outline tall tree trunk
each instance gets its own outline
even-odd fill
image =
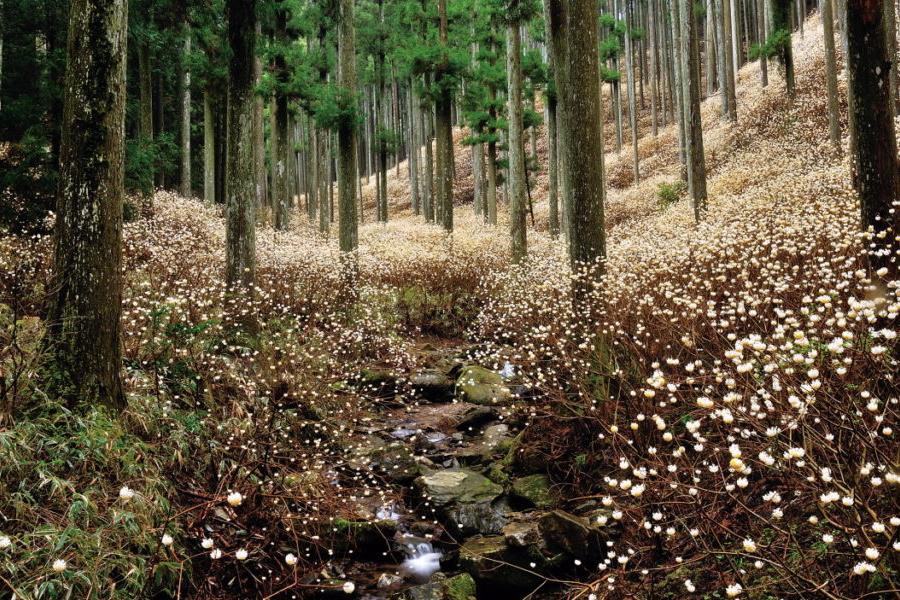
[[[226,8],[228,27],[228,38],[232,53],[229,65],[228,114],[228,139],[226,185],[227,204],[226,253],[226,280],[229,286],[241,287],[252,293],[255,277],[256,176],[254,170],[253,140],[254,68],[256,40],[256,0],[228,0]]]
[[[781,36],[786,42],[779,48],[777,56],[784,72],[788,98],[793,98],[795,94],[795,80],[791,39],[790,16],[790,0],[770,0],[770,36]]]
[[[265,207],[269,195],[269,190],[265,154],[266,150],[264,113],[265,101],[262,95],[255,95],[254,100],[252,129],[253,133],[253,165],[255,180],[255,201],[258,208]],[[254,87],[258,86],[261,82],[263,70],[262,59],[257,55],[254,59],[253,71]],[[261,24],[257,22],[255,31],[258,39],[261,37]]]
[[[900,212],[894,205],[900,198],[898,183],[898,162],[892,97],[890,87],[885,80],[888,71],[892,67],[884,22],[884,4],[882,0],[847,0],[848,69],[850,93],[855,100],[850,118],[854,124],[857,137],[857,180],[861,206],[862,229],[870,233],[868,238],[870,246],[868,257],[871,270],[882,284],[900,278]]]
[[[559,211],[559,230],[568,236],[569,228],[569,210],[571,206],[571,177],[568,160],[566,154],[568,145],[567,120],[567,75],[568,71],[567,54],[568,43],[567,34],[567,3],[560,0],[544,0],[544,17],[549,39],[548,52],[556,92],[555,99],[556,118],[555,122],[557,151],[556,162],[559,204],[562,204]],[[601,132],[603,114],[601,109]],[[602,159],[600,165],[602,169]]]
[[[284,87],[288,82],[288,70],[284,54],[287,41],[287,24],[288,18],[287,9],[284,2],[279,2],[276,7],[275,22],[275,41],[278,46],[274,59],[274,66],[277,83],[274,105],[274,127],[272,131],[271,158],[273,186],[272,203],[275,229],[282,231],[289,229],[290,219],[290,208],[288,184],[289,173],[286,162],[290,145],[288,135],[288,100]]]
[[[892,102],[894,103],[894,112],[896,113],[900,108],[898,96],[897,49],[897,44],[896,9],[895,0],[885,0],[884,5],[885,9],[884,16],[886,27],[886,31],[888,52],[888,56],[891,66],[889,70],[889,78]]]
[[[706,16],[705,21],[704,50],[706,65],[706,96],[712,96],[715,90],[717,74],[715,44],[715,39],[716,35],[714,13],[712,9],[712,0],[706,0],[705,7]]]
[[[841,144],[838,99],[837,82],[837,73],[833,25],[833,0],[822,0],[822,15],[825,52],[825,69],[827,96],[829,124],[829,136],[833,146],[839,153],[841,150]],[[889,4],[894,0],[888,0]]]
[[[486,205],[485,174],[484,147],[482,143],[472,144],[474,187],[474,211],[476,215],[483,215]]]
[[[688,185],[692,196],[695,219],[698,223],[703,219],[707,210],[707,196],[703,136],[700,109],[700,65],[697,16],[692,2],[684,2],[681,7],[683,71],[686,75],[684,85],[687,112],[686,127],[686,146],[688,161]]]
[[[181,71],[181,122],[180,142],[181,149],[180,190],[181,196],[188,197],[192,196],[191,183],[191,76],[187,61],[191,51],[191,34],[189,25],[185,25],[184,53]]]
[[[356,122],[342,122],[338,130],[339,222],[339,244],[342,252],[354,252],[358,245],[358,230],[356,209],[355,186],[358,176],[356,171],[357,139]],[[348,99],[352,98],[356,90],[354,8],[354,0],[340,0],[339,9],[338,50],[340,67],[339,72],[339,85]]]
[[[436,123],[438,162],[438,201],[440,206],[443,228],[448,231],[453,231],[453,164],[451,112],[452,108],[452,100],[448,77],[449,59],[446,55],[438,70],[438,82],[440,89],[436,105]],[[444,52],[448,52],[448,22],[446,0],[438,0],[440,25],[439,30],[439,38],[441,46]]]
[[[553,239],[558,238],[560,231],[559,206],[559,174],[557,112],[558,111],[556,93],[547,98],[548,115],[547,119],[548,123],[549,167],[549,233]]]
[[[204,115],[204,199],[209,205],[215,203],[215,133],[211,95],[210,91],[208,88],[204,93],[203,103]]]
[[[141,41],[138,46],[139,110],[139,135],[146,143],[152,141],[154,128],[153,117],[152,73],[151,68],[150,47],[148,41]]]
[[[330,211],[328,189],[328,167],[327,163],[328,149],[328,135],[327,131],[317,127],[316,130],[316,158],[317,164],[316,169],[318,177],[318,201],[319,231],[323,234],[328,234],[330,226]]]
[[[736,65],[735,60],[737,55],[736,47],[733,43],[734,32],[733,31],[730,4],[730,0],[720,0],[723,8],[721,17],[723,25],[725,56],[725,81],[727,82],[725,86],[725,96],[727,103],[727,109],[726,114],[729,120],[733,122],[737,122],[736,91]]]
[[[629,109],[629,126],[631,131],[633,174],[635,184],[640,183],[640,173],[638,139],[638,127],[635,85],[635,73],[633,51],[634,42],[631,38],[632,26],[632,14],[630,1],[626,0],[625,5],[625,19],[626,23],[625,42],[625,57],[627,76],[626,86]]]
[[[3,66],[3,44],[5,28],[4,11],[4,5],[3,0],[0,0],[0,84],[2,84]],[[0,85],[0,110],[2,110],[2,85]]]
[[[764,44],[766,36],[766,10],[765,6],[766,0],[754,0],[757,4],[757,35],[759,39],[759,44]],[[762,87],[767,87],[768,83],[768,58],[762,53],[759,58],[760,64],[760,74]]]
[[[598,8],[595,0],[573,0],[564,3],[559,0],[548,0],[551,4],[550,31],[563,26],[567,46],[564,57],[557,55],[557,64],[564,64],[565,82],[556,81],[566,96],[561,106],[565,112],[566,128],[565,149],[567,165],[571,172],[570,181],[571,204],[568,208],[570,233],[570,258],[573,270],[588,267],[594,275],[601,273],[606,250],[604,218],[605,185],[603,169],[602,99],[598,77],[597,30]],[[584,302],[591,286],[578,285],[575,292],[576,305]],[[560,23],[564,15],[565,26]]]
[[[425,138],[425,191],[424,214],[426,222],[431,223],[435,221],[435,204],[437,201],[437,193],[435,185],[435,171],[433,145],[433,118],[431,114],[431,108],[422,111],[423,115]]]
[[[409,146],[408,161],[412,208],[413,214],[418,215],[421,213],[421,202],[419,180],[419,148],[420,150],[417,112],[416,107],[417,99],[414,90],[414,82],[410,80],[407,106],[408,110],[407,126],[409,133]]]
[[[507,40],[508,113],[509,121],[509,143],[510,197],[509,202],[511,247],[512,261],[517,264],[525,257],[527,250],[525,189],[525,171],[523,126],[521,51],[521,40],[520,25],[516,20],[508,25]],[[519,9],[516,3],[509,8],[513,11]]]
[[[684,79],[686,75],[684,72],[682,54],[683,45],[680,16],[677,2],[673,2],[670,6],[671,14],[670,13],[673,45],[673,69],[674,91],[676,100],[675,113],[678,123],[679,145],[681,164],[681,176],[684,181],[688,182],[686,131],[686,112],[685,108],[687,100],[684,96]]]
[[[97,402],[118,411],[126,402],[121,379],[122,346],[121,331],[122,291],[122,212],[124,192],[124,126],[126,91],[127,0],[73,0],[70,9],[55,245],[53,293],[48,319],[47,346],[53,357],[54,375],[49,387],[71,404]]]
[[[656,9],[656,0],[649,0],[647,15],[649,35],[649,61],[651,97],[651,130],[653,137],[657,137],[659,120],[658,115],[658,108],[660,91],[658,74],[659,64],[658,56],[659,56]]]
[[[486,203],[485,222],[492,225],[497,225],[497,145],[495,141],[489,141],[487,145],[487,174],[487,194]]]

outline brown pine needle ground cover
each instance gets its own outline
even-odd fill
[[[506,413],[527,423],[503,469],[513,472],[527,462],[543,464],[573,512],[590,505],[594,522],[609,538],[603,556],[582,558],[566,568],[570,585],[553,593],[583,598],[719,597],[784,598],[872,598],[896,596],[900,523],[898,445],[897,297],[870,297],[862,266],[863,247],[847,164],[827,144],[820,29],[815,18],[794,38],[798,95],[789,105],[776,71],[767,90],[760,88],[755,63],[740,71],[737,126],[718,119],[719,98],[703,103],[710,200],[709,218],[697,227],[687,199],[661,205],[658,186],[678,180],[674,127],[641,138],[642,182],[629,188],[630,152],[607,156],[609,258],[588,318],[571,310],[569,269],[562,245],[541,232],[546,229],[546,172],[534,178],[538,232],[529,229],[530,258],[522,267],[510,268],[506,226],[487,227],[461,201],[472,196],[468,149],[457,145],[458,215],[452,237],[410,215],[405,165],[388,181],[393,218],[388,224],[366,223],[360,231],[360,302],[354,305],[341,291],[336,242],[318,236],[300,215],[290,233],[258,232],[259,283],[253,297],[233,296],[223,287],[224,229],[218,210],[165,193],[157,193],[155,215],[126,227],[125,353],[129,408],[122,419],[68,411],[41,396],[39,336],[48,280],[49,238],[0,238],[2,370],[17,386],[4,392],[4,414],[20,414],[17,423],[0,423],[0,542],[0,581],[22,598],[87,597],[133,599],[152,592],[201,598],[316,597],[323,590],[338,592],[354,577],[339,520],[365,519],[402,494],[403,487],[355,455],[367,442],[381,399],[377,385],[359,376],[372,366],[403,374],[417,367],[419,336],[468,341],[478,362],[496,368],[509,362],[531,393]],[[251,314],[261,327],[250,337],[239,326]],[[363,190],[367,207],[373,207],[371,186]]]

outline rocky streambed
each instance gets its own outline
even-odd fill
[[[608,511],[593,499],[571,506],[560,498],[542,461],[515,461],[524,422],[521,410],[526,389],[517,385],[511,364],[496,372],[471,362],[459,348],[433,353],[421,370],[403,375],[375,369],[362,373],[354,385],[379,398],[383,406],[357,437],[350,459],[352,466],[373,472],[397,492],[391,502],[373,506],[373,516],[356,521],[340,520],[334,524],[347,546],[335,549],[352,557],[340,575],[356,581],[355,597],[398,600],[465,600],[471,598],[552,598],[564,593],[567,586],[590,576],[616,531]]]

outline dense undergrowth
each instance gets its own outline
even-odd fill
[[[690,207],[675,192],[660,204],[659,184],[677,181],[672,127],[642,141],[645,179],[637,187],[614,190],[609,197],[610,259],[587,314],[574,312],[569,293],[571,282],[562,246],[541,233],[529,234],[530,259],[521,267],[508,268],[507,237],[461,208],[453,238],[409,218],[361,230],[359,303],[342,293],[337,249],[303,226],[279,235],[267,229],[259,233],[259,282],[253,298],[230,295],[221,282],[225,230],[216,210],[160,192],[153,216],[126,226],[125,363],[129,409],[117,420],[100,411],[60,406],[42,394],[40,337],[48,284],[49,238],[0,237],[0,370],[0,453],[0,588],[21,598],[256,597],[343,587],[338,518],[363,518],[396,493],[375,467],[354,460],[351,451],[378,398],[357,376],[373,364],[403,372],[415,363],[410,341],[420,335],[470,338],[485,364],[510,364],[535,393],[521,409],[531,419],[510,462],[541,463],[574,504],[593,500],[607,510],[602,521],[622,532],[601,563],[578,565],[582,585],[568,590],[574,597],[631,597],[876,598],[898,593],[899,520],[897,287],[876,293],[862,269],[865,249],[845,163],[827,148],[816,29],[807,26],[807,39],[796,43],[798,97],[788,106],[776,82],[764,92],[742,71],[740,124],[719,123],[715,98],[704,105],[710,172],[710,216],[695,228]],[[608,163],[616,188],[627,185],[623,158]]]

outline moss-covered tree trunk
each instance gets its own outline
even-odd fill
[[[519,263],[525,256],[527,251],[526,209],[525,188],[525,167],[523,129],[522,83],[521,58],[521,38],[520,25],[516,20],[508,25],[507,38],[508,113],[510,193],[509,203],[510,219],[511,254],[513,263]],[[519,9],[514,2],[510,8],[511,12]]]
[[[898,185],[898,162],[892,97],[888,80],[888,71],[892,68],[884,21],[884,5],[882,0],[847,0],[848,71],[850,92],[854,100],[850,118],[856,130],[856,178],[861,205],[862,230],[870,232],[869,262],[871,269],[884,282],[900,278],[900,211],[895,204],[900,200],[900,189]]]
[[[342,252],[354,252],[358,245],[358,228],[355,191],[358,174],[356,168],[357,144],[357,129],[355,121],[347,120],[340,123],[338,131],[338,169],[339,243]],[[339,65],[339,84],[347,101],[351,101],[356,94],[354,7],[354,0],[340,0],[339,8],[338,39]]]
[[[52,295],[48,318],[47,347],[53,358],[48,387],[71,404],[98,402],[114,409],[124,408],[125,400],[121,379],[122,243],[122,213],[124,190],[124,135],[127,20],[127,0],[73,0],[70,12],[62,130]]]
[[[229,72],[226,183],[226,280],[229,286],[252,290],[255,280],[256,173],[254,167],[253,120],[254,98],[254,68],[256,37],[256,0],[228,0],[226,10],[228,25],[228,39],[232,53],[228,68]]]

